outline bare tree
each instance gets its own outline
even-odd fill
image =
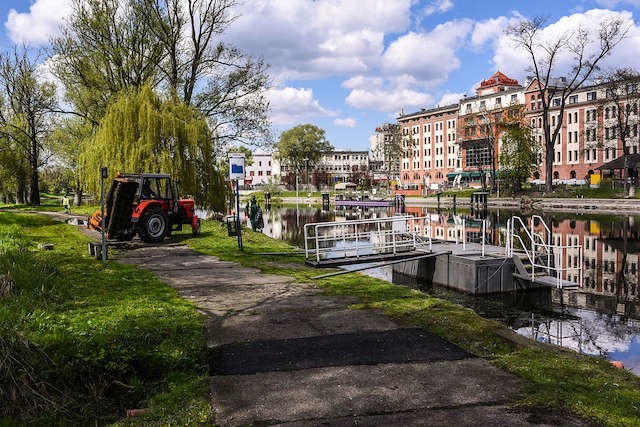
[[[640,101],[640,73],[632,69],[626,68],[619,68],[601,74],[598,78],[598,88],[603,95],[599,97],[597,107],[602,119],[602,132],[598,134],[597,129],[589,128],[585,130],[591,140],[596,142],[596,146],[607,151],[611,150],[615,153],[621,150],[617,148],[618,140],[621,145],[621,149],[624,162],[622,174],[624,194],[627,195],[633,192],[633,187],[629,187],[629,171],[628,156],[630,152],[631,138],[636,138],[636,143],[639,134],[638,105]],[[615,140],[615,147],[610,146],[610,140]]]
[[[142,12],[137,15],[146,17],[150,29],[165,53],[164,59],[159,65],[165,83],[170,93],[188,105],[193,105],[207,117],[212,133],[224,141],[239,141],[253,143],[257,140],[271,141],[271,137],[266,112],[269,105],[263,93],[269,84],[265,65],[262,60],[252,58],[238,49],[218,39],[237,17],[233,12],[238,3],[236,0],[141,0]]]
[[[45,141],[52,127],[52,112],[56,106],[55,87],[50,83],[42,83],[38,81],[38,55],[32,57],[26,49],[14,48],[13,52],[0,55],[0,92],[5,95],[0,104],[0,136],[11,142],[19,151],[19,157],[26,160],[29,165],[29,205],[40,205],[39,184],[39,170],[48,160],[44,146]]]
[[[524,49],[531,61],[530,69],[538,84],[537,90],[541,104],[540,108],[543,120],[543,129],[545,140],[545,169],[546,191],[552,191],[553,164],[555,151],[554,146],[562,127],[564,111],[570,96],[589,79],[598,68],[599,64],[623,38],[628,30],[621,19],[612,19],[601,22],[596,37],[589,31],[581,27],[575,30],[566,32],[555,40],[545,40],[543,33],[545,19],[537,17],[531,20],[524,20],[507,29],[507,33],[520,48]],[[553,78],[558,62],[566,53],[572,58],[572,68],[567,77],[559,85]],[[558,119],[552,130],[549,121],[549,112],[552,107],[558,109]],[[559,99],[558,105],[551,105],[554,99]]]

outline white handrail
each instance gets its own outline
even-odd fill
[[[419,242],[417,236],[427,234],[429,249],[432,249],[432,229],[430,217],[415,217],[408,215],[384,218],[347,221],[309,223],[304,225],[305,249],[305,256],[307,260],[315,251],[315,257],[318,262],[325,256],[336,252],[335,242],[339,242],[344,246],[338,249],[343,257],[354,256],[358,258],[367,252],[363,250],[391,251],[395,254],[402,250],[412,250],[418,247],[423,241]]]
[[[531,264],[531,279],[535,280],[535,271],[536,267],[546,269],[548,276],[553,270],[555,278],[556,287],[561,288],[564,278],[568,277],[568,272],[578,270],[578,275],[579,285],[582,286],[583,278],[583,249],[582,245],[557,245],[550,242],[552,234],[550,229],[539,215],[535,215],[531,217],[530,229],[528,229],[521,218],[517,216],[512,216],[507,222],[507,228],[506,232],[507,236],[506,248],[507,256],[513,256],[513,243],[517,240],[520,244]],[[577,267],[566,266],[565,252],[570,249],[577,249],[579,262]],[[544,228],[547,232],[547,240],[534,231],[534,223],[535,218],[539,219]],[[521,237],[515,233],[515,227],[518,222],[529,239],[530,245],[525,244]],[[547,255],[547,264],[536,263],[536,254],[542,253],[543,248]],[[556,261],[551,266],[551,256],[552,252]],[[526,248],[530,246],[531,252]],[[535,241],[540,239],[540,243]]]

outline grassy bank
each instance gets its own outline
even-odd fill
[[[88,239],[73,227],[34,215],[0,212],[0,403],[0,424],[22,423],[75,425],[104,424],[123,418],[126,409],[151,407],[144,419],[125,424],[166,425],[173,421],[180,425],[192,425],[208,421],[211,409],[206,397],[207,370],[204,361],[205,340],[202,319],[192,304],[178,297],[173,289],[161,283],[150,273],[111,261],[104,267],[86,254]],[[46,242],[55,245],[52,251],[39,251],[36,244]]]
[[[411,289],[356,274],[349,274],[321,280],[312,279],[320,272],[305,266],[301,256],[263,256],[260,252],[284,252],[294,250],[284,242],[273,240],[261,234],[248,232],[244,234],[245,252],[237,250],[236,240],[226,236],[226,231],[219,223],[207,222],[203,228],[203,239],[185,239],[189,245],[198,251],[259,268],[264,272],[290,275],[303,282],[315,282],[332,294],[357,296],[363,302],[353,308],[366,307],[378,308],[405,324],[426,328],[469,351],[523,378],[527,384],[525,394],[519,401],[520,405],[545,411],[571,412],[598,424],[617,426],[640,425],[640,379],[631,373],[613,368],[608,362],[548,346],[529,344],[517,344],[509,338],[513,333],[498,323],[484,319],[470,310]]]
[[[22,205],[12,204],[4,204],[0,203],[0,209],[5,208],[14,210],[29,211],[63,212],[64,210],[62,204],[62,195],[58,195],[41,193],[41,205],[39,206]],[[80,206],[71,206],[71,214],[87,215],[88,216],[92,214],[96,209],[100,209],[100,206],[95,204],[88,204],[85,202]]]

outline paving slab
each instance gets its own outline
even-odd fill
[[[446,362],[385,364],[330,367],[248,375],[217,375],[212,377],[213,405],[217,413],[216,421],[221,425],[276,424],[284,422],[412,411],[430,408],[444,408],[466,406],[474,404],[491,405],[501,405],[513,400],[520,392],[520,382],[514,377],[480,359],[474,358]]]
[[[379,312],[372,310],[352,310],[344,306],[336,307],[325,305],[314,295],[308,296],[297,295],[286,299],[281,306],[276,301],[274,306],[287,308],[275,308],[270,304],[263,304],[241,313],[221,319],[208,319],[212,327],[214,322],[217,333],[209,335],[208,346],[220,346],[225,344],[265,340],[278,340],[334,334],[341,334],[360,331],[380,331],[398,329],[399,325],[383,316]],[[296,308],[297,304],[288,305],[288,299],[311,302],[317,300],[307,307]]]
[[[379,331],[361,331],[344,334],[331,334],[300,338],[227,344],[214,348],[210,354],[209,363],[211,375],[243,375],[267,372],[297,370],[333,366],[368,365],[390,363],[405,363],[423,361],[457,360],[473,357],[469,353],[433,334],[416,328]]]
[[[571,427],[584,427],[584,423],[548,413],[538,416],[533,416],[529,412],[517,411],[504,405],[474,405],[472,406],[458,406],[440,409],[431,409],[360,416],[360,415],[327,419],[313,419],[273,424],[279,427],[350,427],[354,426],[367,427],[393,426],[412,427],[449,427],[453,426],[462,427],[468,426],[477,427],[554,427],[558,426]]]

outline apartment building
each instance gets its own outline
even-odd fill
[[[565,79],[554,79],[550,85],[550,89],[559,94],[550,98],[549,113],[549,124],[552,130],[556,127],[558,120],[562,121],[561,130],[554,145],[553,160],[553,179],[555,183],[583,183],[596,173],[598,167],[623,155],[622,139],[618,120],[624,120],[626,127],[624,138],[628,153],[637,155],[639,148],[638,121],[638,106],[640,95],[626,96],[612,96],[608,91],[612,90],[603,85],[595,85],[579,88],[568,97],[562,119],[560,119],[561,100],[560,96],[561,90],[566,83]],[[528,86],[525,92],[526,101],[525,105],[526,123],[530,124],[534,136],[543,147],[545,155],[542,109],[542,101],[538,83],[534,79]],[[541,154],[541,166],[539,171],[534,174],[534,179],[545,180],[543,156]]]
[[[400,194],[411,195],[423,195],[426,189],[438,187],[447,181],[447,174],[453,172],[462,167],[457,142],[457,119],[459,104],[453,104],[447,106],[430,109],[423,109],[417,112],[399,116],[398,121],[400,126],[401,140],[400,167],[400,183],[397,190]]]
[[[369,166],[374,183],[382,183],[399,180],[400,171],[400,126],[397,124],[385,123],[375,129],[376,133],[370,137],[370,154]]]
[[[502,137],[505,125],[509,123],[523,120],[525,95],[524,88],[515,80],[498,71],[489,78],[482,81],[476,91],[476,96],[460,99],[458,114],[458,138],[462,169],[448,175],[448,178],[474,186],[481,186],[483,179],[487,179],[499,169],[499,157],[502,144]]]
[[[252,163],[246,167],[245,181],[245,185],[258,186],[267,184],[272,177],[273,173],[273,154],[260,151],[257,151],[252,153]]]
[[[369,152],[365,150],[361,151],[343,150],[336,150],[331,153],[324,154],[314,170],[311,172],[317,176],[325,175],[327,179],[327,184],[338,182],[357,182],[363,179],[370,179],[369,164]]]

